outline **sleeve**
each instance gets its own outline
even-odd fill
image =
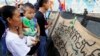
[[[21,20],[22,24],[22,28],[27,28],[24,24],[24,20],[22,16]]]
[[[29,21],[24,17],[22,18],[21,19],[23,28],[28,28],[30,25]]]
[[[27,46],[24,42],[20,41],[12,41],[14,42],[10,42],[9,45],[9,47],[15,52],[13,54],[17,56],[26,56],[29,51],[30,51],[30,47]]]
[[[36,14],[36,16],[35,16],[37,20],[37,22],[41,28],[42,27],[45,25],[44,21],[44,17],[42,15]]]

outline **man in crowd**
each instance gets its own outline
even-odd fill
[[[37,11],[35,16],[39,25],[40,29],[40,44],[38,50],[38,56],[47,56],[47,46],[46,48],[47,42],[47,36],[45,31],[51,24],[52,23],[47,23],[46,19],[45,21],[45,16],[44,15],[49,8],[49,0],[39,0],[38,3],[39,7],[39,11]]]

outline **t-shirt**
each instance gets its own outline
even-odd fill
[[[6,39],[6,44],[8,49],[12,54],[14,56],[26,56],[29,51],[30,51],[30,47],[28,47],[25,43],[25,39],[24,38],[22,39],[16,34],[8,30],[7,32]]]
[[[44,17],[43,12],[42,14],[39,10],[38,12],[36,12],[35,18],[36,18],[40,28],[40,35],[42,36],[46,36],[45,30],[45,26],[47,22],[46,21]]]
[[[22,21],[23,25],[25,26],[24,31],[25,32],[23,32],[25,36],[32,36],[36,35],[36,31],[37,33],[36,28],[37,20],[34,19],[30,20],[28,18],[24,17],[23,16]]]

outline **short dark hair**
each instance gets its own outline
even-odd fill
[[[39,7],[38,3],[35,3],[34,5],[35,11],[36,13],[39,9]]]
[[[38,4],[40,8],[41,6],[42,8],[43,4],[48,2],[48,0],[38,0]]]
[[[23,6],[23,4],[22,4],[18,4],[18,8],[20,8],[21,5]]]
[[[33,4],[29,3],[25,3],[23,6],[23,10],[25,13],[25,8],[28,7],[34,9],[34,8]]]
[[[3,6],[1,9],[1,15],[3,19],[7,22],[8,22],[7,19],[9,16],[11,19],[14,14],[14,12],[17,8],[13,6],[5,5],[7,6]]]

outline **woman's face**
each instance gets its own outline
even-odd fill
[[[13,13],[12,19],[11,17],[9,21],[7,22],[11,23],[9,24],[15,27],[19,27],[21,24],[20,13],[18,9],[16,9]]]

